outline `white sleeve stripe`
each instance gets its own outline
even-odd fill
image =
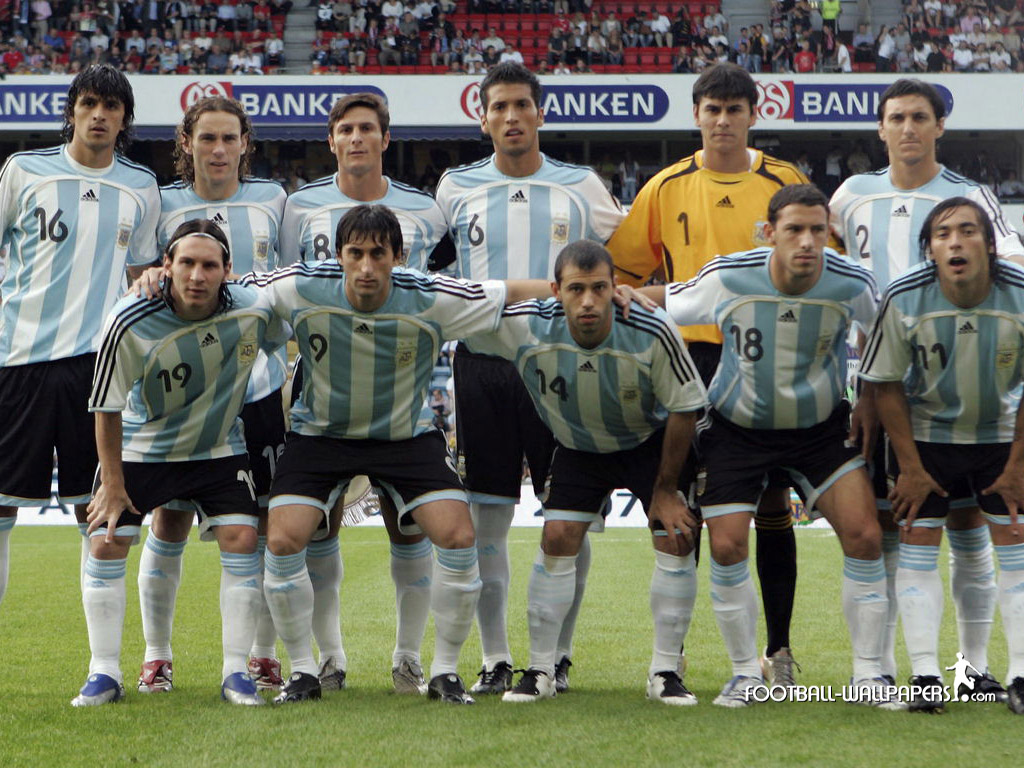
[[[96,369],[93,386],[93,395],[89,407],[100,407],[107,397],[115,366],[116,352],[121,340],[131,325],[152,314],[161,311],[166,305],[162,301],[137,305],[120,314],[104,338],[103,344],[97,358]]]

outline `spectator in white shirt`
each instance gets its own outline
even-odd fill
[[[953,56],[954,69],[959,72],[970,72],[973,68],[974,55],[966,41],[961,41],[958,48],[955,49]]]
[[[489,47],[494,47],[495,51],[499,53],[505,49],[506,44],[502,38],[498,36],[496,28],[492,27],[489,30],[488,37],[483,40],[480,46],[485,50]]]
[[[667,16],[660,14],[658,10],[654,8],[649,25],[651,30],[654,35],[655,45],[659,47],[672,47],[671,21]],[[728,47],[728,39],[723,37],[726,47]]]
[[[506,46],[505,50],[501,52],[500,61],[502,63],[509,61],[523,65],[524,61],[522,54],[516,49],[514,45],[510,43]]]

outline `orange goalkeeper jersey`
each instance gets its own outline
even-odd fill
[[[750,171],[740,173],[718,173],[703,167],[703,150],[666,167],[649,180],[637,196],[627,216],[607,244],[615,262],[617,279],[633,286],[641,285],[662,265],[668,281],[688,281],[715,256],[744,251],[766,244],[765,227],[769,200],[780,187],[809,181],[794,165],[750,149]],[[687,326],[681,330],[685,340],[721,343],[722,338],[717,326]]]

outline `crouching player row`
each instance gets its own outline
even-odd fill
[[[918,244],[926,260],[891,283],[865,349],[859,376],[873,388],[877,411],[889,439],[893,510],[903,529],[895,587],[917,695],[910,705],[911,711],[942,712],[945,700],[938,657],[938,637],[944,598],[936,561],[949,509],[949,495],[959,485],[968,484],[986,518],[999,565],[998,598],[1008,646],[1007,703],[1012,712],[1024,715],[1024,542],[1017,514],[1024,505],[1024,415],[1020,395],[1024,372],[1024,269],[996,256],[996,235],[991,219],[976,201],[955,196],[934,207],[923,224]]]
[[[289,332],[257,290],[225,282],[231,268],[229,243],[218,225],[199,218],[180,225],[171,236],[164,254],[165,288],[161,299],[122,298],[108,318],[96,366],[89,409],[96,413],[96,440],[100,462],[99,483],[88,509],[90,548],[82,588],[91,654],[89,677],[72,705],[87,706],[117,701],[124,696],[119,660],[125,605],[126,554],[138,534],[144,513],[175,499],[192,501],[199,511],[201,536],[216,539],[221,549],[222,575],[220,598],[223,642],[222,696],[232,703],[254,705],[262,702],[245,668],[261,604],[262,578],[257,551],[257,504],[239,417],[253,363],[260,349],[270,352],[287,341]]]

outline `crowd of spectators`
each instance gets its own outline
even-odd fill
[[[47,0],[17,0],[6,3],[7,14],[2,19],[3,37],[0,41],[0,73],[23,74],[74,73],[91,64],[109,63],[129,73],[258,74],[283,65],[283,42],[281,38],[285,15],[292,6],[292,0],[224,0],[202,3],[155,0],[138,2]]]
[[[769,0],[765,23],[733,29],[717,3],[613,3],[606,0],[468,0],[457,7],[454,0],[302,0],[315,8],[316,35],[309,58],[312,73],[357,73],[382,67],[438,73],[481,74],[496,63],[510,60],[523,63],[542,74],[569,74],[625,70],[695,73],[718,61],[732,61],[752,72],[801,73],[827,71],[935,72],[1024,72],[1020,30],[1024,32],[1024,0],[905,0],[899,24],[873,32],[866,24],[843,18],[840,0]],[[131,73],[250,74],[272,71],[284,65],[283,22],[293,0],[220,0],[213,2],[143,1],[0,0],[0,73],[73,73],[92,63],[111,63]],[[517,19],[514,24],[495,23],[495,19]]]

